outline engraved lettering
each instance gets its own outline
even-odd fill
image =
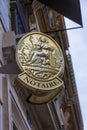
[[[59,83],[56,81],[57,80],[53,81],[54,85],[57,85]]]
[[[49,82],[50,87],[53,87],[55,85],[51,82]]]
[[[32,80],[30,82],[31,85],[36,85],[36,82]]]
[[[41,85],[42,88],[46,88],[46,85],[44,84]]]
[[[40,87],[41,83],[37,83],[39,84],[36,86]]]
[[[30,80],[27,76],[24,80],[25,82],[29,83]]]
[[[49,88],[49,85],[46,83],[47,88]]]

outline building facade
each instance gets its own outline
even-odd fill
[[[21,85],[21,87],[15,80],[17,74],[11,73],[12,74],[3,73],[5,74],[0,73],[0,130],[83,130],[83,123],[81,113],[78,96],[73,69],[72,63],[71,56],[69,52],[69,46],[68,39],[66,31],[60,31],[65,28],[65,26],[64,17],[53,10],[42,4],[36,0],[1,0],[0,3],[0,64],[1,68],[4,65],[11,63],[15,58],[15,52],[16,46],[21,37],[25,35],[26,33],[39,31],[47,34],[54,38],[59,44],[62,50],[64,58],[65,64],[64,74],[62,79],[64,82],[64,86],[65,86],[64,90],[59,93],[56,98],[55,98],[51,101],[47,103],[39,105],[30,104],[27,99],[29,95],[29,90]],[[9,68],[9,73],[14,68]]]

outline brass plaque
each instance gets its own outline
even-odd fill
[[[38,90],[41,93],[48,93],[48,91],[50,92],[53,90],[58,88],[58,87],[63,85],[63,81],[59,78],[63,73],[64,69],[64,60],[63,55],[61,49],[58,44],[54,39],[47,35],[40,32],[32,32],[34,33],[30,33],[21,38],[17,45],[16,52],[16,60],[18,65],[22,72],[19,76],[18,74],[18,80],[25,86],[34,92],[35,95],[39,95],[37,93],[35,94],[36,91],[34,90]]]
[[[65,88],[62,86],[58,87],[57,89],[55,89],[49,93],[45,95],[38,96],[34,94],[30,94],[27,99],[28,102],[32,104],[38,104],[39,105],[40,104],[47,103],[54,99],[58,94],[59,93]]]

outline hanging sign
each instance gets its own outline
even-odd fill
[[[30,99],[28,99],[30,102],[39,104],[42,103],[47,102],[57,95],[61,87],[62,89],[63,85],[63,82],[60,77],[62,76],[64,69],[64,61],[62,52],[58,44],[54,39],[47,35],[40,32],[32,32],[34,33],[30,33],[21,38],[18,44],[17,43],[16,54],[16,60],[19,67],[21,71],[21,74],[18,75],[18,80],[21,84],[29,89],[31,93]]]

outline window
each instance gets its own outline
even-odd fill
[[[18,130],[14,122],[13,123],[13,130]]]
[[[32,130],[32,121],[28,112],[27,110],[27,119],[28,123]]]
[[[29,15],[29,21],[30,29],[31,31],[37,29],[36,22],[36,20],[34,14],[30,14],[32,15]]]
[[[10,8],[11,7],[10,9],[11,13],[11,27],[13,31],[15,31],[16,34],[20,34],[23,33],[28,32],[28,26],[27,25],[25,16],[20,2],[18,1],[20,0],[14,1],[11,0],[10,4],[11,2],[10,6],[11,4]]]
[[[38,9],[36,13],[36,15],[38,22],[39,28],[41,32],[46,32],[47,30],[46,24],[44,16],[43,11],[42,9]]]
[[[55,25],[56,23],[55,18],[55,14],[52,10],[48,10],[48,20],[50,29],[55,29]]]

